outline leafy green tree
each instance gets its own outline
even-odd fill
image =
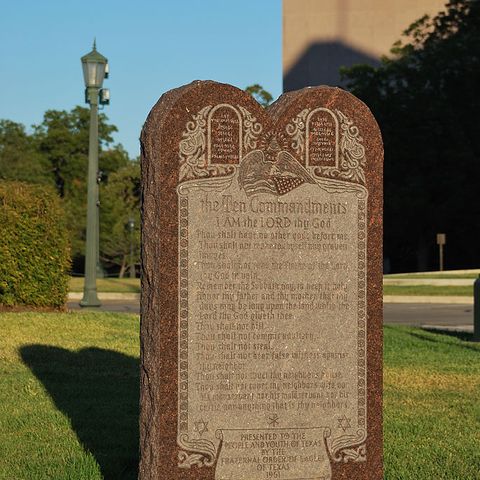
[[[86,182],[86,171],[88,163],[89,129],[90,114],[89,109],[78,106],[69,111],[48,110],[44,115],[43,123],[34,126],[34,136],[38,151],[46,157],[54,173],[56,187],[59,194],[62,198],[69,195],[71,189],[77,189],[79,180]],[[108,178],[109,173],[116,170],[128,161],[128,156],[121,146],[116,146],[114,155],[103,153],[113,142],[112,134],[118,131],[116,126],[107,123],[109,119],[102,112],[99,116],[99,138],[100,146],[99,167],[104,177]]]
[[[245,88],[246,92],[253,96],[253,97],[258,103],[264,107],[267,107],[272,102],[273,98],[271,94],[267,91],[259,84],[255,84]]]
[[[141,198],[140,175],[140,165],[138,161],[131,161],[116,172],[111,174],[108,182],[101,188],[101,196],[100,217],[101,221],[100,242],[100,254],[102,262],[110,267],[114,266],[121,269],[118,276],[122,277],[130,265],[130,253],[131,243],[133,241],[134,263],[139,264],[140,246],[140,204]],[[129,227],[130,218],[134,223],[133,233]]]
[[[37,151],[47,162],[52,173],[58,194],[63,198],[71,233],[72,251],[74,257],[82,257],[84,253],[86,218],[88,156],[90,109],[78,106],[69,111],[50,110],[46,112],[42,123],[35,126],[33,136]],[[111,173],[128,164],[128,155],[121,145],[112,146],[113,140],[112,134],[118,130],[114,125],[109,124],[106,115],[102,113],[99,117],[99,163],[100,177],[103,182],[107,182]]]
[[[24,125],[8,120],[0,120],[0,180],[16,180],[31,183],[35,183],[53,186],[54,180],[53,173],[47,160],[37,151],[34,139],[26,131]]]
[[[438,268],[435,240],[436,232],[447,233],[447,268],[462,268],[480,265],[480,251],[478,247],[480,239],[480,203],[478,199],[478,179],[480,175],[480,124],[478,117],[480,106],[480,3],[466,0],[453,0],[434,18],[424,17],[415,22],[404,32],[403,39],[393,46],[390,57],[383,58],[379,68],[361,65],[342,71],[349,89],[368,104],[380,124],[385,144],[385,254],[391,260],[394,271]]]

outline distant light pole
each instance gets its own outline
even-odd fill
[[[442,271],[444,270],[444,247],[446,243],[446,234],[444,233],[438,233],[437,236],[437,243],[439,247],[439,270]]]
[[[90,120],[89,143],[88,172],[87,214],[85,269],[85,277],[83,297],[79,305],[83,307],[99,307],[101,303],[98,297],[96,282],[99,236],[99,218],[98,211],[99,207],[98,186],[99,173],[98,168],[98,152],[99,148],[98,133],[98,104],[104,105],[109,103],[109,91],[102,88],[103,80],[108,77],[108,60],[96,50],[96,44],[94,40],[93,50],[81,58],[85,85],[85,101],[90,104]]]
[[[473,288],[474,294],[474,306],[473,310],[474,316],[474,322],[473,341],[480,342],[480,274],[476,280],[475,280]]]
[[[135,225],[134,218],[130,217],[128,222],[128,226],[130,233],[130,278],[136,278],[136,276],[134,258],[133,236],[134,232]]]

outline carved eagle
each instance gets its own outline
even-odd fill
[[[245,191],[248,196],[255,195],[261,193],[268,193],[279,196],[287,193],[304,183],[315,183],[315,181],[308,171],[287,151],[278,151],[274,157],[269,151],[266,155],[275,161],[266,160],[263,150],[254,150],[245,156],[242,160],[240,164],[238,181],[241,188]]]

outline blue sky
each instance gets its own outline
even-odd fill
[[[49,109],[69,110],[76,105],[84,105],[84,88],[80,57],[91,50],[92,41],[96,36],[98,50],[109,59],[110,77],[103,85],[111,90],[111,104],[104,111],[119,130],[114,140],[123,144],[132,157],[139,154],[138,138],[143,123],[150,109],[165,91],[198,79],[211,79],[232,84],[241,88],[258,82],[275,97],[279,96],[282,88],[281,55],[281,0],[145,0],[129,1],[17,0],[3,3],[0,18],[0,116],[27,125],[41,122],[45,111]]]

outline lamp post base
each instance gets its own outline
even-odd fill
[[[99,299],[95,290],[91,291],[85,292],[82,299],[79,303],[80,306],[84,308],[91,307],[99,307],[102,305]]]

